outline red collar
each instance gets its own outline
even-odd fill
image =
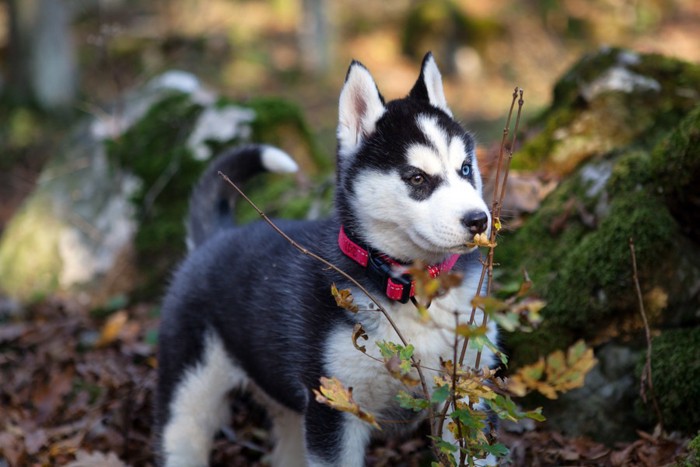
[[[385,290],[386,294],[390,299],[406,304],[415,294],[415,283],[409,274],[396,273],[395,268],[403,264],[384,254],[380,254],[364,248],[349,238],[341,225],[338,240],[339,247],[343,253],[365,268],[368,276]],[[437,277],[440,273],[452,270],[460,255],[451,255],[442,264],[426,266],[426,269],[432,278]]]

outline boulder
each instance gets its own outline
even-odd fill
[[[0,293],[22,303],[38,299],[57,292],[78,292],[86,300],[96,306],[117,295],[139,291],[153,297],[161,292],[167,272],[184,254],[184,219],[189,191],[207,162],[216,152],[229,145],[256,140],[259,134],[272,141],[283,132],[288,135],[290,125],[311,156],[305,158],[311,161],[322,159],[298,108],[286,101],[271,99],[244,105],[222,99],[203,87],[197,78],[188,73],[171,71],[154,79],[141,88],[127,93],[108,115],[81,123],[70,135],[41,173],[36,189],[8,224],[0,239]],[[282,182],[288,189],[292,182],[288,179]],[[309,196],[302,205],[308,209]],[[296,191],[295,196],[309,195]]]
[[[652,418],[633,409],[638,400],[639,376],[633,372],[645,354],[646,342],[633,276],[629,240],[634,242],[645,311],[655,335],[673,328],[694,328],[700,325],[700,247],[698,243],[697,212],[700,157],[697,138],[700,133],[700,66],[656,55],[646,55],[620,49],[605,48],[581,60],[556,84],[553,104],[533,123],[538,132],[514,158],[516,168],[544,169],[561,177],[561,182],[517,231],[503,234],[495,254],[501,266],[501,282],[511,282],[522,268],[526,269],[535,283],[534,291],[547,301],[543,324],[535,333],[507,335],[506,339],[515,367],[583,338],[596,349],[599,366],[587,378],[585,387],[567,394],[544,409],[554,427],[571,434],[585,434],[609,442],[634,436],[635,428],[648,428]],[[664,421],[669,429],[688,429],[689,411]],[[697,369],[690,368],[691,378],[700,379]],[[698,395],[691,391],[678,397],[689,399]],[[662,372],[654,378],[661,381],[670,374]]]

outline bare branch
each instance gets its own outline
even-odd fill
[[[643,401],[647,404],[647,388],[651,397],[652,403],[661,431],[663,431],[663,420],[653,386],[651,362],[652,354],[652,346],[651,333],[643,302],[642,294],[638,276],[637,263],[633,238],[629,237],[629,244],[632,263],[633,281],[635,285],[637,297],[639,304],[640,314],[642,318],[645,332],[647,347],[645,362],[640,379],[640,395]]]
[[[493,275],[495,240],[500,226],[500,218],[502,205],[506,190],[509,172],[513,154],[513,150],[517,141],[517,137],[524,101],[523,97],[524,91],[517,86],[513,91],[511,104],[504,128],[497,163],[497,169],[494,184],[494,189],[491,212],[492,216],[491,222],[490,243],[487,259],[483,264],[482,270],[478,284],[476,296],[480,295],[484,284],[486,279],[486,296],[490,295],[491,291]],[[508,149],[508,159],[503,169],[506,144],[516,100],[518,105],[512,141]],[[469,339],[465,337],[459,357],[459,365],[462,365],[468,348]],[[475,323],[477,306],[473,306],[469,320],[469,326]],[[478,351],[475,363],[475,368],[480,367],[481,351]],[[487,317],[484,313],[480,326],[486,326]],[[505,170],[502,183],[501,182],[501,170]]]

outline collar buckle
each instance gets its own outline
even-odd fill
[[[382,255],[378,255],[370,253],[368,260],[366,273],[368,277],[376,283],[380,284],[389,298],[406,304],[415,293],[415,283],[409,274],[405,274],[397,273],[394,266],[398,264],[391,261]]]

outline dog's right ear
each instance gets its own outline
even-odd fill
[[[340,154],[351,154],[374,131],[376,122],[385,111],[384,100],[379,92],[374,80],[368,70],[359,61],[353,61],[349,67],[344,86],[341,92],[339,102],[339,120],[337,132]]]

